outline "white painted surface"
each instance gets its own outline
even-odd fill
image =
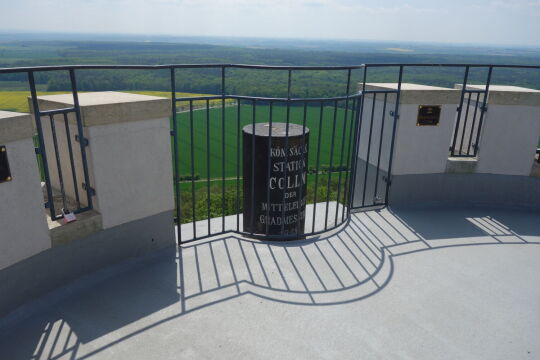
[[[455,119],[456,108],[457,104],[443,104],[439,124],[435,126],[416,126],[419,104],[400,105],[400,116],[397,127],[393,171],[394,175],[411,174],[444,173],[445,172],[449,149],[448,145],[451,137]]]
[[[503,105],[535,106],[539,106],[540,102],[540,90],[533,89],[515,86],[499,85],[490,85],[489,88],[488,103],[492,104]],[[485,85],[467,85],[467,89],[478,90],[485,90]],[[462,88],[462,84],[456,84],[454,88],[460,89]],[[483,101],[483,96],[479,98]]]
[[[93,185],[96,191],[94,209],[102,214],[103,228],[107,228],[160,213],[174,208],[173,195],[172,165],[169,118],[116,123],[105,125],[94,126],[87,129],[87,133],[90,143],[88,150],[90,154],[89,163],[90,172],[93,176]]]
[[[230,235],[182,246],[158,257],[146,258],[87,277],[18,311],[26,320],[13,317],[0,328],[5,331],[0,339],[0,358],[5,359],[196,359],[464,359],[538,359],[540,344],[536,335],[540,330],[540,293],[539,280],[540,232],[538,214],[513,210],[427,208],[423,210],[402,211],[395,209],[354,214],[348,227],[330,236],[288,243],[249,241]]]
[[[540,135],[540,102],[537,106],[528,106],[506,105],[489,104],[480,139],[477,172],[486,173],[529,176]]]
[[[28,138],[2,144],[6,146],[12,178],[9,182],[0,183],[0,269],[4,268],[51,247],[45,215],[39,174],[32,139]]]
[[[173,194],[171,143],[169,118],[170,104],[168,99],[150,96],[115,92],[80,93],[80,104],[85,137],[89,140],[89,145],[86,149],[90,184],[96,191],[93,201],[93,208],[101,214],[104,229],[174,209]],[[56,116],[55,121],[61,165],[66,193],[72,200],[75,196],[63,117]],[[69,122],[70,134],[74,155],[78,189],[82,206],[86,204],[86,192],[81,188],[84,180],[79,143],[74,140],[77,133],[75,117],[70,113]],[[59,189],[59,184],[49,118],[43,118],[44,135],[51,172],[51,182],[55,188]],[[73,98],[69,95],[39,96],[41,110],[72,106]]]
[[[448,156],[448,149],[454,126],[459,90],[405,83],[402,85],[399,112],[399,118],[396,129],[393,165],[392,173],[396,175],[409,174],[444,173]],[[388,94],[386,108],[384,108],[384,95],[378,94],[375,103],[375,109],[372,113],[373,103],[373,94],[366,94],[360,136],[358,157],[376,166],[379,160],[378,153],[381,147],[380,169],[384,170],[388,169],[393,122],[393,118],[389,116],[389,112],[395,110],[396,95]],[[439,124],[435,126],[417,126],[418,105],[442,105],[440,120]],[[365,87],[369,90],[393,90],[397,89],[397,84],[371,83]],[[384,128],[382,132],[382,142],[380,144],[383,115],[384,117]],[[371,145],[370,142],[370,130],[371,126]],[[357,182],[364,180],[357,178]],[[370,121],[373,113],[373,122]],[[370,150],[368,155],[368,146]]]

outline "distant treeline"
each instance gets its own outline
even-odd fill
[[[4,44],[0,47],[0,67],[72,64],[135,64],[232,63],[283,65],[354,65],[365,63],[451,63],[540,64],[538,56],[508,56],[468,54],[458,55],[453,54],[437,55],[406,53],[367,53],[316,51],[289,49],[260,49],[207,45],[122,42],[19,42]],[[170,75],[168,70],[89,70],[77,72],[79,89],[85,91],[120,90],[153,90],[166,91],[170,89]],[[227,69],[225,92],[231,94],[263,96],[287,96],[287,75],[286,71]],[[323,97],[344,94],[346,90],[347,71],[293,71],[291,96]],[[177,69],[177,90],[183,92],[221,94],[221,69]],[[404,81],[449,87],[462,82],[464,68],[429,67],[411,68],[405,70]],[[493,83],[540,88],[540,70],[498,69],[493,73]],[[69,75],[65,72],[36,72],[36,82],[42,89],[50,91],[63,91],[69,89]],[[397,82],[397,67],[371,68],[368,73],[368,82]],[[0,75],[0,90],[4,81],[9,81],[12,89],[14,82],[21,82],[21,87],[27,79],[24,74]],[[487,73],[487,69],[471,69],[469,82],[474,83],[484,83]],[[350,92],[355,92],[362,77],[362,70],[352,72]]]

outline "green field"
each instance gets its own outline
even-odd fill
[[[179,185],[181,202],[180,223],[193,222],[193,208],[195,212],[195,220],[206,219],[210,210],[210,218],[223,215],[222,203],[225,215],[235,214],[238,200],[239,211],[242,211],[242,194],[243,190],[242,177],[243,147],[241,133],[238,139],[238,110],[236,106],[224,107],[224,133],[222,122],[222,108],[197,110],[193,112],[193,160],[195,181],[182,180]],[[308,175],[306,199],[307,203],[326,201],[327,197],[331,201],[336,201],[339,187],[340,196],[339,201],[343,202],[346,197],[345,177],[350,175],[347,171],[342,171],[341,183],[339,180],[339,172],[334,170],[331,176],[330,186],[328,186],[328,168],[333,154],[332,167],[340,166],[347,167],[347,153],[349,149],[349,137],[351,125],[351,110],[347,111],[347,118],[343,108],[338,108],[335,114],[336,124],[334,131],[334,106],[324,106],[322,122],[320,127],[320,106],[307,107],[306,116],[306,125],[310,131],[309,140],[308,169],[312,173]],[[179,173],[181,177],[191,176],[192,155],[191,142],[191,121],[189,113],[177,113],[178,129]],[[244,126],[252,123],[253,115],[252,105],[240,105],[240,129]],[[302,125],[305,111],[303,107],[290,107],[289,122]],[[257,105],[255,115],[256,122],[269,122],[270,105]],[[274,105],[272,122],[287,122],[287,107]],[[317,154],[319,147],[319,175],[315,175],[317,163]],[[317,197],[315,200],[315,180],[318,176]],[[239,197],[237,201],[237,176],[239,176]],[[194,189],[195,204],[193,207],[192,185]],[[332,152],[332,132],[335,138]],[[222,188],[222,178],[223,174],[226,179]],[[210,196],[208,197],[208,181],[210,185]],[[321,135],[320,147],[318,146],[319,134]],[[343,159],[340,158],[343,143]],[[224,144],[225,152],[221,151]],[[345,141],[341,142],[344,134]],[[221,166],[224,160],[225,167]]]
[[[193,112],[193,154],[191,147],[191,121],[189,113],[179,113],[177,117],[178,128],[179,176],[192,176],[191,157],[193,155],[194,175],[195,179],[216,178],[235,178],[239,174],[242,178],[242,154],[243,148],[241,132],[238,132],[238,111],[236,106],[229,106],[224,109],[224,122],[222,122],[222,108],[206,110],[197,110]],[[332,166],[346,165],[351,123],[351,111],[347,111],[347,119],[345,119],[345,109],[338,108],[336,114],[336,125],[334,130],[334,106],[324,106],[322,124],[319,128],[320,114],[320,106],[307,107],[306,118],[306,125],[309,130],[309,142],[308,167],[314,172],[317,165],[318,138],[321,134],[319,161],[320,169],[330,166],[330,157],[333,152]],[[240,130],[244,126],[252,123],[253,109],[251,105],[240,105]],[[272,122],[287,122],[287,110],[286,106],[273,105]],[[290,106],[289,122],[302,125],[305,108]],[[257,105],[255,114],[256,122],[268,122],[270,105]],[[342,138],[345,129],[345,136],[343,160],[341,158]],[[335,130],[334,139],[334,147],[332,152],[332,134]],[[240,164],[237,160],[238,149],[240,153]]]
[[[193,222],[193,206],[195,210],[195,220],[206,220],[209,209],[211,217],[221,216],[223,212],[222,205],[222,194],[224,193],[225,215],[235,214],[237,210],[237,202],[242,212],[242,151],[243,147],[241,133],[238,129],[253,122],[253,105],[241,105],[238,118],[238,107],[227,102],[227,106],[222,109],[220,100],[210,102],[211,109],[206,110],[204,101],[195,101],[193,115],[193,152],[195,181],[185,180],[179,182],[181,204],[180,223]],[[332,175],[330,187],[328,187],[328,173],[331,155],[333,153],[332,167],[340,166],[347,167],[347,155],[351,131],[352,111],[328,106],[323,107],[321,123],[321,111],[320,106],[306,107],[306,125],[309,130],[308,181],[306,198],[308,203],[315,202],[315,179],[318,178],[317,193],[317,201],[325,201],[328,196],[331,201],[337,200],[338,186],[341,192],[340,201],[345,200],[345,177],[347,172],[343,170],[341,183],[337,184],[339,176],[336,169]],[[178,103],[177,123],[178,127],[178,163],[181,177],[191,178],[191,120],[189,112],[185,111],[187,103]],[[23,112],[28,112],[28,91],[0,92],[0,109]],[[291,106],[289,112],[289,122],[302,125],[304,116],[304,107]],[[287,106],[274,104],[272,122],[287,122]],[[270,105],[257,105],[255,115],[256,122],[269,122]],[[135,93],[166,97],[171,93],[152,91],[139,91]],[[241,195],[237,201],[237,176],[240,178],[238,184]],[[59,94],[63,92],[39,92],[39,95]],[[319,151],[319,175],[315,176]],[[192,187],[195,191],[195,206],[192,200]],[[196,94],[179,93],[178,96],[193,96]],[[333,150],[331,141],[333,131],[335,140]],[[208,198],[208,180],[210,180],[210,198]],[[43,179],[42,164],[39,163]],[[223,174],[227,180],[222,182]],[[225,168],[221,167],[224,159]],[[224,144],[225,152],[221,151]],[[340,155],[343,147],[343,157]],[[318,147],[319,135],[321,139]]]

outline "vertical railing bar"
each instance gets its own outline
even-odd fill
[[[298,216],[297,229],[296,233],[300,236],[300,227],[301,223],[305,221],[305,208],[304,211],[304,219],[301,219],[301,214],[302,208],[307,206],[306,198],[303,205],[301,204],[303,193],[303,189],[304,185],[302,185],[299,190],[299,196],[298,200],[299,204],[298,209]],[[302,156],[302,160],[304,157],[304,149],[306,146],[306,138],[305,140],[306,133],[307,111],[307,102],[304,102],[303,116],[302,143],[301,151],[303,155]],[[308,161],[305,165],[302,171],[305,171],[306,181],[305,185],[307,190],[308,175],[307,171],[308,167]],[[305,155],[306,157],[309,155],[306,151]]]
[[[350,191],[349,184],[349,179],[352,178],[351,167],[352,163],[351,152],[353,138],[352,136],[354,132],[353,129],[353,123],[355,118],[354,115],[357,102],[357,98],[354,98],[350,114],[350,127],[348,144],[347,159],[347,170],[345,174],[344,192],[343,197],[344,204],[342,208],[342,212],[341,221],[345,218],[345,209],[348,208],[348,204],[347,199],[349,195]],[[348,174],[351,173],[351,176]]]
[[[240,231],[239,227],[240,219],[240,211],[239,207],[240,201],[240,190],[239,186],[240,178],[240,141],[241,133],[240,129],[241,117],[241,107],[240,100],[237,100],[237,155],[236,159],[237,165],[236,173],[237,171],[236,182],[236,213],[237,227],[237,231]]]
[[[336,100],[334,103],[334,109],[333,124],[331,141],[330,154],[330,161],[328,171],[327,189],[326,198],[325,221],[324,229],[327,229],[329,206],[330,195],[331,179],[333,163],[334,146],[335,140],[335,131],[337,119],[337,113],[338,103]]]
[[[380,165],[382,149],[383,138],[384,132],[385,118],[387,102],[387,97],[388,93],[384,93],[384,101],[382,115],[381,125],[381,129],[379,143],[378,156],[377,160],[376,175],[375,179],[374,196],[374,205],[376,205],[377,194],[378,188],[378,184],[380,169]]]
[[[483,101],[481,110],[479,122],[476,138],[474,152],[474,156],[477,156],[478,145],[481,133],[482,126],[486,107],[487,99],[487,98],[489,94],[489,88],[491,80],[492,74],[493,66],[490,66],[488,72],[487,81],[486,79],[486,84]]]
[[[479,102],[480,92],[476,92],[475,108],[473,116],[473,121],[471,125],[471,131],[470,131],[468,144],[467,151],[467,155],[470,156],[471,154],[470,149],[471,151],[471,146],[473,135],[474,131],[475,133],[476,118],[479,105]]]
[[[354,133],[354,137],[352,161],[353,167],[351,170],[351,182],[349,185],[350,190],[348,199],[349,207],[347,213],[347,217],[349,217],[353,203],[354,194],[356,187],[356,181],[358,161],[359,147],[360,138],[361,132],[361,127],[363,119],[363,114],[365,94],[365,89],[366,85],[368,65],[364,67],[362,86],[362,91],[361,98],[357,101],[356,118],[356,123]]]
[[[64,121],[69,154],[72,177],[75,195],[75,199],[77,204],[77,210],[81,210],[79,193],[78,188],[78,184],[73,153],[71,138],[69,126],[67,113],[64,113]]]
[[[372,134],[376,100],[377,93],[374,93],[373,96],[371,113],[370,120],[368,140],[368,144],[366,156],[366,162],[364,176],[364,182],[362,198],[362,205],[364,208],[365,204],[365,200],[367,185],[367,181],[369,169],[369,165],[371,149]]]
[[[69,70],[72,92],[74,103],[78,133],[80,139],[84,139],[84,131],[83,127],[77,88],[76,78],[74,69]],[[80,141],[81,160],[83,168],[83,172],[84,180],[86,185],[86,189],[88,208],[93,208],[92,196],[90,183],[88,167],[86,151],[84,141]]]
[[[344,117],[342,135],[341,143],[340,158],[339,172],[338,181],[338,188],[337,193],[336,206],[335,219],[334,223],[337,224],[338,222],[338,217],[340,200],[341,190],[341,185],[343,162],[343,157],[347,125],[347,118],[349,98],[350,86],[351,73],[351,69],[348,69],[347,76],[346,95]]]
[[[195,239],[197,238],[196,231],[196,217],[195,210],[196,206],[195,199],[195,176],[194,153],[194,132],[193,109],[193,100],[189,100],[189,108],[190,130],[190,146],[191,154],[190,152],[191,160],[191,188],[192,204],[193,238]]]
[[[171,88],[171,95],[172,99],[171,104],[173,135],[173,152],[174,150],[173,159],[174,181],[175,201],[177,224],[177,230],[178,246],[182,242],[181,227],[180,193],[179,174],[179,165],[178,142],[177,114],[176,111],[176,91],[175,68],[171,66],[170,70]]]
[[[285,184],[282,193],[282,198],[281,231],[281,235],[284,235],[285,217],[285,194],[287,190],[287,182],[288,164],[289,142],[289,136],[290,114],[290,110],[291,88],[292,72],[289,68],[288,73],[288,81],[287,96],[286,119],[286,125],[285,148],[285,165],[284,174]]]
[[[463,127],[462,134],[460,142],[460,155],[463,154],[463,144],[465,137],[466,128],[468,120],[468,116],[469,112],[471,99],[472,97],[472,93],[468,92],[467,108],[465,113],[465,117],[463,123]]]
[[[466,66],[465,69],[464,78],[462,86],[462,89],[460,97],[460,102],[458,108],[458,113],[455,126],[453,139],[452,144],[451,156],[455,156],[455,149],[460,126],[460,123],[464,98],[467,87],[467,83],[469,71],[469,66]]]
[[[385,205],[388,205],[389,201],[388,200],[389,189],[391,181],[392,164],[393,162],[395,142],[395,136],[397,125],[399,118],[399,110],[401,91],[402,80],[403,76],[404,67],[402,64],[400,67],[398,81],[398,85],[396,97],[396,101],[394,113],[394,119],[392,131],[390,150],[390,155],[389,159],[387,181],[385,195]]]
[[[273,109],[273,102],[270,102],[269,107],[269,126],[268,143],[267,166],[267,181],[266,185],[267,195],[266,193],[267,206],[265,224],[265,235],[268,235],[269,231],[269,224],[268,224],[270,208],[270,189],[269,182],[271,175],[271,170],[272,136]]]
[[[322,100],[320,103],[320,117],[318,131],[318,141],[317,150],[315,178],[314,195],[312,227],[312,232],[315,232],[315,221],[317,205],[317,200],[318,180],[320,160],[320,149],[322,130],[322,126],[324,107],[324,103]]]
[[[66,198],[63,177],[63,173],[61,164],[57,138],[55,122],[53,114],[49,114],[53,144],[55,156],[56,163],[58,171],[58,178],[59,182],[62,201],[63,209],[67,209]]]
[[[251,201],[250,214],[250,232],[252,236],[254,232],[254,217],[255,195],[254,197],[255,191],[254,183],[255,177],[255,152],[256,140],[255,142],[256,134],[255,124],[256,122],[256,104],[257,100],[253,98],[252,103],[252,135],[251,139],[252,143],[251,154],[251,179],[250,183],[251,187],[250,192],[251,192],[250,197]]]
[[[210,151],[210,116],[209,112],[210,102],[208,98],[206,101],[206,121],[207,131],[206,135],[207,153],[207,216],[208,220],[207,225],[208,231],[208,235],[211,235],[211,199],[210,195],[211,177],[211,168],[210,164],[211,160]]]
[[[225,133],[225,74],[225,66],[221,66],[221,86],[222,120],[222,179],[222,231],[225,232],[225,147],[225,138],[226,140]]]

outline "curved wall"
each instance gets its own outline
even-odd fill
[[[394,206],[410,206],[426,204],[453,204],[476,205],[509,206],[514,206],[530,208],[536,210],[540,210],[540,178],[528,176],[489,174],[480,174],[476,173],[466,174],[441,173],[437,174],[422,174],[400,175],[393,176],[389,197],[389,205]]]

